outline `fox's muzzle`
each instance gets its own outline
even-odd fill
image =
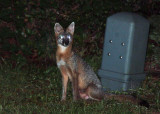
[[[62,41],[62,45],[64,46],[68,46],[69,42],[69,39],[68,38],[64,38]]]
[[[58,40],[58,44],[62,44],[60,45],[67,47],[72,40],[71,36],[69,35],[71,34],[67,34],[66,33],[59,35]]]

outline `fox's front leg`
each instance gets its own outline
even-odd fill
[[[79,95],[78,82],[78,74],[76,73],[73,74],[72,82],[73,96],[73,100],[75,101],[79,99],[80,98]]]
[[[67,70],[63,67],[60,68],[60,69],[62,77],[62,96],[61,101],[65,101],[66,100],[67,88],[68,79]]]

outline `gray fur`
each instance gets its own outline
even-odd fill
[[[79,73],[78,77],[79,75],[83,80],[85,83],[86,85],[87,83],[86,87],[90,84],[95,84],[98,88],[102,88],[101,83],[97,76],[93,70],[86,62],[82,60],[82,58],[78,56],[78,55],[73,52],[71,58],[69,60],[70,64],[69,64],[70,66],[69,67],[78,73]],[[80,64],[84,67],[79,68],[78,69],[78,64]],[[85,72],[79,72],[79,69],[81,69]]]

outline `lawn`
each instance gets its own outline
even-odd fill
[[[103,100],[99,102],[97,101],[85,101],[81,100],[74,103],[72,99],[71,84],[69,84],[67,100],[66,102],[60,102],[61,96],[62,87],[61,82],[61,76],[57,66],[53,65],[53,66],[42,67],[42,68],[32,65],[25,66],[24,68],[12,68],[7,63],[0,66],[0,103],[0,113],[109,113],[107,114],[113,113],[117,114],[118,113],[156,113],[160,112],[160,79],[159,77],[148,74],[143,84],[142,88],[135,90],[130,90],[133,92],[139,97],[145,99],[150,104],[150,108],[148,110],[146,107],[134,105],[127,102],[121,103],[117,101],[113,100]],[[98,59],[93,57],[88,63],[97,70],[94,61]],[[126,94],[126,92],[116,92],[116,94]]]

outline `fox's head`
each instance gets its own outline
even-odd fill
[[[63,28],[63,27],[58,23],[55,24],[54,29],[56,39],[57,45],[63,46],[64,47],[68,47],[73,41],[73,36],[74,32],[75,24],[73,21],[68,27],[65,32]]]

